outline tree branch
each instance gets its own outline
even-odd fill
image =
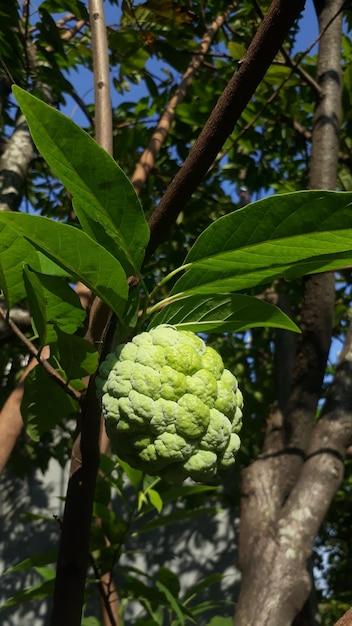
[[[223,92],[183,165],[169,186],[150,219],[150,225],[153,231],[149,247],[149,253],[155,250],[158,244],[162,241],[179,214],[209,169],[225,141],[231,133],[242,112],[254,93],[276,55],[290,28],[298,17],[305,4],[305,0],[296,0],[289,2],[282,0],[273,0],[267,14],[258,29],[244,58]]]
[[[113,154],[112,114],[111,109],[109,65],[107,37],[102,0],[89,0],[89,11],[91,28],[92,46],[93,69],[95,98],[95,130],[96,140],[109,154]]]
[[[1,156],[0,163],[0,211],[11,210],[17,210],[22,200],[22,192],[29,166],[32,161],[34,154],[34,146],[24,117],[21,113],[16,121],[14,130],[10,138],[6,140],[5,148]]]
[[[319,97],[321,94],[321,89],[319,85],[311,75],[293,61],[288,53],[285,48],[281,45],[280,51],[285,60],[285,64],[292,69],[296,74],[302,78],[303,82],[307,83],[315,92]],[[256,0],[252,0],[255,9],[259,17],[263,19],[264,15],[257,1]]]
[[[89,545],[95,487],[99,466],[100,453],[107,440],[104,430],[100,404],[96,394],[95,374],[89,380],[87,393],[82,406],[80,435],[74,443],[71,460],[71,473],[68,484],[57,563],[51,620],[51,626],[80,626],[87,570],[89,563]],[[92,33],[92,48],[95,94],[95,123],[96,141],[111,155],[113,150],[112,135],[112,116],[109,83],[109,74],[107,41],[102,0],[89,0],[89,8]],[[90,310],[88,336],[92,342],[98,342],[98,348],[103,360],[109,348],[111,339],[109,322],[111,314],[108,307],[96,297]],[[110,615],[112,608],[109,603],[105,608],[104,621],[107,617],[112,624],[117,623],[117,619],[111,622]]]
[[[42,357],[42,351],[37,349],[31,341],[27,338],[13,321],[3,313],[2,309],[0,307],[0,316],[4,322],[6,322],[8,326],[26,348],[26,349],[31,356],[35,357],[38,362],[52,379],[69,395],[75,400],[79,400],[81,396],[79,392],[68,384],[65,380],[49,362],[47,359]]]
[[[236,626],[279,623],[283,626],[290,626],[309,595],[311,579],[307,566],[314,539],[343,475],[343,459],[352,436],[352,364],[345,359],[344,365],[339,368],[332,394],[335,405],[325,409],[328,413],[314,426],[313,421],[321,391],[331,337],[334,301],[334,282],[331,274],[306,278],[302,312],[302,333],[296,354],[293,384],[288,402],[281,417],[267,433],[263,455],[244,472],[241,523],[246,530],[241,535],[243,578],[236,618]],[[324,0],[324,11],[319,15],[320,29],[320,45],[318,65],[318,80],[324,95],[317,106],[313,131],[313,152],[311,161],[310,186],[335,188],[337,168],[339,115],[341,91],[340,79],[341,29],[343,0]],[[325,167],[324,158],[329,162],[329,167]]]
[[[169,101],[153,133],[148,146],[144,151],[137,164],[131,179],[137,191],[140,192],[155,164],[156,158],[169,132],[175,116],[177,106],[182,102],[186,95],[187,90],[192,82],[196,72],[203,63],[205,54],[207,53],[216,34],[232,10],[234,5],[230,4],[225,13],[218,15],[207,30],[203,37],[198,50],[194,53],[190,63],[183,75],[181,81]]]

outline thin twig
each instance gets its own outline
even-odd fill
[[[307,72],[293,61],[288,53],[284,47],[285,46],[281,46],[280,51],[283,56],[285,60],[285,65],[293,69],[295,73],[299,75],[303,80],[305,82],[320,96],[321,96],[322,91],[319,85],[315,79]],[[257,1],[258,0],[252,0],[253,5],[259,17],[263,19],[264,15]],[[298,62],[300,63],[302,59]]]
[[[273,0],[267,14],[258,29],[244,57],[225,88],[209,117],[183,165],[171,182],[149,220],[151,231],[151,237],[147,252],[148,257],[165,237],[197,187],[206,175],[226,141],[231,134],[235,125],[266,73],[274,59],[288,32],[298,17],[305,4],[305,0],[292,0],[288,3],[284,0]]]
[[[207,29],[204,35],[197,51],[193,55],[191,61],[183,75],[181,81],[168,102],[164,111],[152,135],[148,145],[141,156],[136,166],[133,174],[131,180],[137,192],[140,192],[155,164],[156,158],[164,142],[170,131],[171,126],[174,119],[177,107],[185,98],[187,91],[193,80],[195,74],[203,62],[205,57],[216,34],[235,5],[232,3],[228,7],[225,13],[219,14]]]
[[[89,0],[89,10],[91,29],[93,66],[95,97],[95,118],[96,140],[109,154],[113,153],[112,113],[111,108],[108,48],[103,6],[103,0]]]
[[[292,76],[301,62],[317,44],[330,26],[340,14],[347,2],[345,2],[343,6],[338,10],[310,46],[300,54],[299,59],[295,62],[293,64],[291,71],[279,85],[277,88],[265,102],[256,115],[248,122],[231,142],[230,146],[218,155],[217,161],[221,160],[248,131],[255,126],[256,122],[260,119],[266,109],[278,96],[284,86]]]
[[[60,375],[54,367],[45,359],[41,355],[41,350],[38,350],[34,345],[11,319],[4,314],[0,307],[0,316],[7,324],[12,331],[21,341],[31,355],[36,358],[38,362],[52,379],[69,395],[76,400],[80,399],[81,394],[67,383]]]
[[[70,91],[70,95],[75,102],[77,106],[78,107],[79,107],[86,117],[89,123],[92,127],[94,126],[94,122],[93,118],[84,101],[78,93],[73,88],[71,93]]]
[[[84,20],[77,20],[76,24],[72,27],[73,28],[63,30],[60,34],[61,39],[67,42],[71,40],[76,34],[80,32],[87,22]]]
[[[99,571],[94,558],[92,554],[90,554],[90,559],[93,570],[97,580],[97,584],[101,598],[103,602],[105,609],[110,621],[111,626],[117,626],[116,621],[113,614],[109,599],[110,592],[108,590],[107,594],[105,591],[103,581],[102,583],[103,575]]]

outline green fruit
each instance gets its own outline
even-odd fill
[[[171,326],[161,325],[138,335],[129,343],[118,346],[114,354],[109,354],[100,367],[97,382],[98,393],[101,397],[107,432],[114,452],[132,466],[151,474],[157,474],[172,482],[182,482],[188,475],[197,481],[213,481],[220,471],[235,463],[235,455],[240,445],[238,433],[241,428],[243,399],[235,378],[224,366],[221,356],[194,333],[187,331],[180,331]]]

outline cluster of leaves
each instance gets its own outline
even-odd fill
[[[311,87],[282,63],[283,59],[278,57],[224,148],[223,154],[180,217],[172,238],[144,268],[144,282],[150,294],[156,284],[181,264],[193,242],[209,223],[242,205],[240,187],[244,187],[243,200],[260,197],[266,190],[291,191],[305,187],[310,149],[309,138],[315,99]],[[7,278],[3,288],[10,304],[25,298],[30,305],[35,323],[33,339],[41,345],[52,341],[52,363],[71,385],[82,389],[81,376],[95,370],[97,356],[83,339],[84,316],[68,284],[81,278],[121,313],[122,285],[126,279],[117,269],[116,258],[128,275],[131,270],[128,259],[121,252],[120,238],[112,236],[111,215],[103,217],[105,228],[99,230],[91,216],[102,216],[107,205],[116,207],[116,192],[107,193],[101,204],[94,191],[87,204],[74,206],[84,231],[61,230],[45,225],[45,241],[39,227],[33,232],[32,222],[16,216],[6,224],[8,242],[20,233],[18,245],[8,258],[3,253],[1,261],[5,270],[17,260],[21,261],[18,273]],[[124,170],[131,173],[150,136],[150,128],[163,110],[173,87],[188,64],[208,23],[228,5],[220,2],[162,3],[151,0],[142,4],[122,3],[121,15],[114,6],[114,23],[109,29],[110,61],[115,88],[122,95],[114,112],[115,151]],[[244,315],[252,314],[252,323],[264,321],[265,311],[254,308],[239,294],[219,298],[215,309],[224,316],[214,320],[210,294],[189,293],[186,300],[177,300],[184,289],[198,289],[197,280],[209,269],[199,247],[192,250],[198,260],[174,286],[175,303],[157,314],[159,320],[185,323],[196,330],[202,316],[202,331],[223,330],[226,319],[228,331],[211,339],[241,382],[246,398],[245,442],[242,453],[245,462],[258,451],[262,420],[269,403],[276,399],[273,381],[273,332],[270,328],[242,331]],[[85,26],[68,45],[61,40],[62,28],[57,25],[57,16],[67,11],[78,19],[87,19],[84,4],[74,0],[45,0],[31,19],[31,37],[36,49],[37,66],[28,68],[20,14],[12,2],[4,10],[13,42],[6,36],[0,40],[1,56],[18,84],[31,84],[32,91],[61,107],[68,94],[74,96],[68,72],[77,67],[90,69],[89,32]],[[249,41],[258,21],[252,2],[247,1],[231,13],[178,111],[175,123],[141,198],[146,211],[154,206],[194,139]],[[24,437],[26,448],[21,444],[14,460],[22,472],[31,457],[31,467],[45,467],[51,455],[64,462],[71,425],[69,418],[76,410],[70,398],[64,411],[63,401],[53,402],[54,394],[64,395],[47,377],[42,385],[45,372],[39,372],[28,381],[25,405],[27,423],[36,442]],[[59,217],[63,221],[73,222],[70,197],[63,185],[74,195],[77,189],[69,186],[75,181],[82,193],[82,182],[57,170],[58,153],[45,154],[48,164],[38,156],[29,175],[24,195],[42,215]],[[352,190],[350,153],[351,121],[351,42],[344,36],[344,123],[341,135],[340,188],[348,191]],[[343,271],[337,300],[335,336],[343,338],[346,331],[351,294],[344,286],[350,279],[349,271]],[[2,372],[11,365],[4,393],[8,393],[22,364],[20,346],[2,345]],[[14,108],[9,93],[9,79],[1,67],[1,82],[4,87],[1,103],[4,140],[15,123]],[[244,266],[238,265],[238,274],[231,277],[231,289],[245,289],[253,296],[261,287],[241,277]],[[295,282],[280,283],[279,290],[289,294],[293,311],[299,322],[299,288]],[[115,258],[97,276],[95,259],[103,244]],[[315,57],[307,56],[300,65],[311,77],[315,76]],[[91,180],[85,159],[80,172],[85,190]],[[332,594],[341,583],[322,569]],[[145,95],[136,101],[128,90],[142,84]],[[61,446],[54,445],[51,427],[59,423]],[[286,271],[281,265],[270,271],[268,281]],[[321,538],[325,545],[334,531],[329,525]],[[223,267],[214,280],[230,280]],[[158,292],[163,299],[169,296],[168,282]],[[75,238],[79,238],[81,262],[77,263]],[[58,413],[40,409],[49,402]],[[248,249],[241,250],[242,262],[248,260]],[[239,262],[237,247],[229,251]],[[52,253],[55,247],[63,250],[60,257]],[[93,207],[90,215],[83,215],[86,206]],[[329,620],[330,600],[324,608]],[[65,305],[64,309],[57,308],[57,298]],[[287,48],[292,51],[294,32]],[[70,261],[66,253],[70,249],[74,253]],[[102,264],[107,263],[107,255],[102,254]],[[84,108],[92,114],[92,105]],[[49,83],[52,97],[45,88]]]
[[[108,572],[117,577],[121,606],[121,619],[128,618],[132,602],[135,615],[135,624],[161,625],[168,623],[181,625],[197,623],[203,615],[231,614],[233,603],[207,598],[207,591],[213,586],[219,587],[222,577],[222,573],[212,573],[197,581],[185,592],[181,590],[178,577],[165,566],[154,567],[153,574],[143,571],[134,563],[134,556],[149,536],[180,525],[205,516],[209,517],[221,510],[225,503],[223,491],[213,486],[191,485],[172,487],[161,482],[158,478],[146,476],[121,461],[102,455],[94,503],[94,516],[100,523],[93,525],[91,543],[91,560],[94,564],[93,575],[88,582],[86,615],[82,624],[98,624],[92,616],[88,617],[91,605],[91,598],[95,596],[97,584],[101,575]],[[4,579],[30,571],[35,573],[37,580],[35,584],[19,591],[6,601],[2,608],[7,611],[16,605],[42,600],[50,596],[54,584],[56,549],[35,554],[11,567],[4,574]],[[37,521],[49,523],[57,534],[58,522],[43,514],[36,516]],[[210,621],[211,626],[226,626],[230,621],[219,622],[219,618]]]
[[[156,310],[150,324],[168,323],[198,332],[234,332],[260,326],[297,330],[295,324],[278,308],[253,296],[236,294],[246,288],[255,288],[282,276],[289,278],[327,269],[338,269],[351,263],[351,232],[349,217],[350,194],[329,192],[300,192],[267,198],[217,220],[201,234],[187,256],[183,265],[162,280],[163,284],[182,269],[187,271],[176,282],[167,298],[156,302],[152,299],[159,285],[150,293],[146,292],[140,270],[149,233],[138,199],[130,183],[119,167],[92,139],[56,110],[16,87],[15,94],[25,114],[35,142],[55,174],[69,190],[82,229],[37,216],[9,213],[0,216],[1,272],[2,288],[10,307],[26,296],[31,309],[35,329],[40,345],[49,344],[56,362],[68,382],[80,389],[82,377],[95,371],[97,366],[97,353],[80,335],[76,335],[84,316],[66,278],[81,280],[106,302],[118,316],[122,328],[129,332],[134,319],[135,333]],[[27,378],[22,410],[29,435],[36,440],[64,416],[70,417],[78,407],[52,380],[48,385],[43,370],[37,369]],[[162,572],[153,591],[144,584],[144,604],[156,624],[164,619],[162,595],[183,624],[189,611],[185,598],[182,604],[165,584],[165,576],[170,584],[170,576]],[[97,546],[112,567],[111,550],[116,558],[120,551],[115,542],[132,530],[124,520],[117,524],[108,506],[109,499],[96,504],[96,514],[103,521],[99,531],[107,536],[109,549],[101,536]],[[144,302],[140,313],[126,323],[125,312],[130,302],[126,278],[131,272],[140,277]],[[145,502],[160,511],[164,501],[148,479],[139,493],[137,511]],[[42,593],[53,580],[45,579],[30,598]],[[138,579],[137,587],[136,596],[141,597],[142,582]],[[141,532],[146,532],[151,525],[144,521]],[[54,410],[47,410],[49,397]],[[121,491],[121,476],[115,487]],[[129,596],[135,593],[127,586]]]

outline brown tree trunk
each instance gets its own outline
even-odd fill
[[[243,575],[240,595],[235,616],[235,626],[291,626],[307,600],[311,587],[311,577],[308,568],[313,542],[343,475],[343,458],[352,434],[350,415],[352,408],[349,377],[352,372],[347,356],[341,367],[335,383],[333,404],[326,411],[326,415],[314,426],[315,413],[322,391],[322,385],[331,338],[334,301],[334,279],[332,273],[306,278],[302,306],[302,335],[298,343],[292,377],[293,381],[287,404],[269,418],[263,452],[260,458],[243,472],[241,512],[240,561]],[[341,90],[341,40],[343,0],[323,0],[315,3],[321,32],[325,29],[330,20],[335,17],[320,41],[318,61],[318,81],[323,94],[315,112],[312,138],[312,153],[310,171],[310,188],[336,188]]]

